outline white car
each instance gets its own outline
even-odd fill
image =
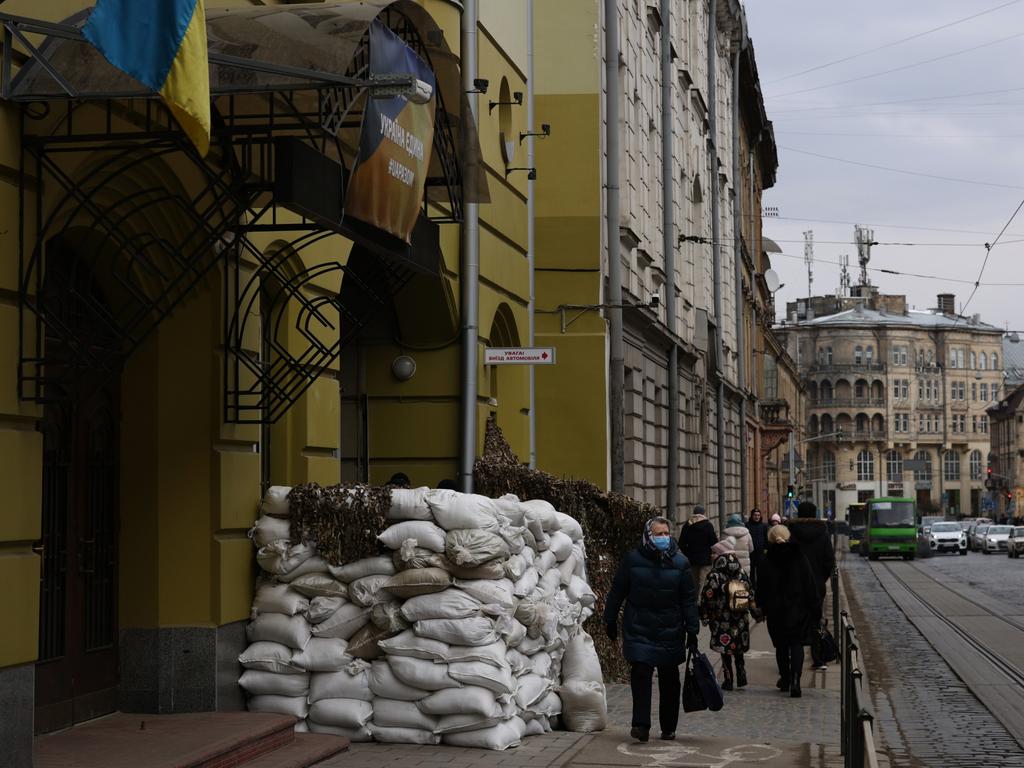
[[[1013,527],[1008,525],[991,525],[985,532],[982,542],[982,551],[986,554],[990,554],[993,552],[1007,552],[1008,540]]]
[[[1015,526],[1010,534],[1007,545],[1007,553],[1010,558],[1019,558],[1024,549],[1024,526]]]
[[[939,521],[932,523],[927,539],[929,547],[932,552],[957,552],[961,555],[967,555],[967,537],[959,523]]]

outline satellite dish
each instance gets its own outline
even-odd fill
[[[762,273],[769,292],[774,293],[779,290],[781,286],[779,278],[776,272],[772,269],[769,269]]]

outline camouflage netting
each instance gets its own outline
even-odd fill
[[[391,504],[391,487],[375,487],[359,484],[341,484],[325,488],[313,482],[294,487],[288,496],[292,522],[290,532],[292,545],[307,541],[316,542],[319,554],[330,564],[336,566],[378,554],[380,547],[377,537],[386,527],[385,516]]]
[[[629,667],[623,659],[619,644],[609,641],[604,631],[602,618],[606,596],[619,561],[638,543],[646,519],[662,513],[656,508],[616,493],[605,492],[589,481],[559,478],[522,464],[514,454],[497,425],[490,419],[486,428],[484,454],[474,465],[475,492],[495,498],[510,492],[523,500],[544,499],[558,510],[575,518],[583,528],[587,559],[587,579],[597,596],[594,614],[585,625],[597,648],[607,681],[628,681]]]

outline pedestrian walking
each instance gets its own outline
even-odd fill
[[[813,502],[805,501],[799,504],[796,518],[787,522],[793,538],[797,542],[808,561],[815,578],[819,594],[819,604],[824,601],[828,584],[835,566],[835,558],[831,538],[825,521],[817,518],[817,507]],[[812,666],[816,669],[828,669],[823,659],[812,658]],[[823,613],[819,605],[819,614]]]
[[[753,542],[750,532],[744,524],[741,515],[734,513],[727,518],[726,525],[724,532],[725,536],[733,539],[732,549],[739,561],[745,573],[749,576],[751,567],[753,547]]]
[[[811,643],[821,618],[821,605],[815,577],[799,543],[793,538],[790,529],[782,524],[769,528],[767,554],[759,566],[757,599],[759,607],[765,616],[770,637],[776,652],[776,659],[780,677],[776,687],[783,691],[788,691],[793,698],[801,696],[801,679],[804,656],[803,646]]]
[[[710,571],[711,563],[711,550],[718,538],[714,527],[705,515],[704,507],[700,505],[695,505],[692,513],[680,533],[678,543],[679,551],[686,557],[694,571],[694,580],[697,585],[702,585]]]
[[[752,585],[736,554],[732,552],[723,552],[716,556],[710,573],[701,590],[699,609],[701,623],[710,628],[710,649],[721,654],[723,679],[722,690],[731,691],[734,687],[741,688],[747,685],[744,655],[749,649],[750,637],[749,616],[759,621],[762,615],[756,605]],[[724,550],[727,545],[720,541],[713,550]],[[735,660],[735,678],[732,670]]]
[[[764,556],[767,545],[767,539],[768,525],[763,521],[762,512],[756,507],[750,511],[746,525],[750,535],[753,548],[750,555],[751,565],[749,572],[754,588],[757,588],[757,568]]]
[[[651,724],[652,680],[656,668],[659,682],[659,717],[662,740],[674,739],[679,713],[681,689],[678,667],[684,660],[688,648],[696,649],[699,624],[695,587],[690,565],[670,536],[670,524],[664,517],[654,517],[645,524],[642,543],[626,555],[615,574],[603,616],[608,637],[614,641],[618,638],[618,615],[623,606],[623,654],[631,666],[630,678],[633,706],[631,736],[642,743],[648,741]]]

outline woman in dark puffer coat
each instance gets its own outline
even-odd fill
[[[816,579],[806,558],[797,542],[791,539],[789,529],[781,524],[769,529],[767,554],[759,565],[758,574],[757,601],[767,620],[768,631],[775,649],[780,678],[777,686],[784,691],[789,691],[792,697],[801,697],[800,682],[804,657],[803,646],[810,644],[821,617],[821,604]]]
[[[694,582],[688,561],[677,549],[676,543],[669,534],[670,526],[666,518],[656,517],[646,522],[642,544],[626,555],[614,577],[604,613],[607,634],[613,641],[618,638],[618,615],[624,603],[623,634],[623,654],[631,666],[631,684],[633,707],[631,737],[645,743],[649,738],[653,673],[657,668],[659,684],[659,713],[662,739],[673,740],[678,719],[681,689],[678,668],[683,661],[688,647],[696,648],[699,623]]]

